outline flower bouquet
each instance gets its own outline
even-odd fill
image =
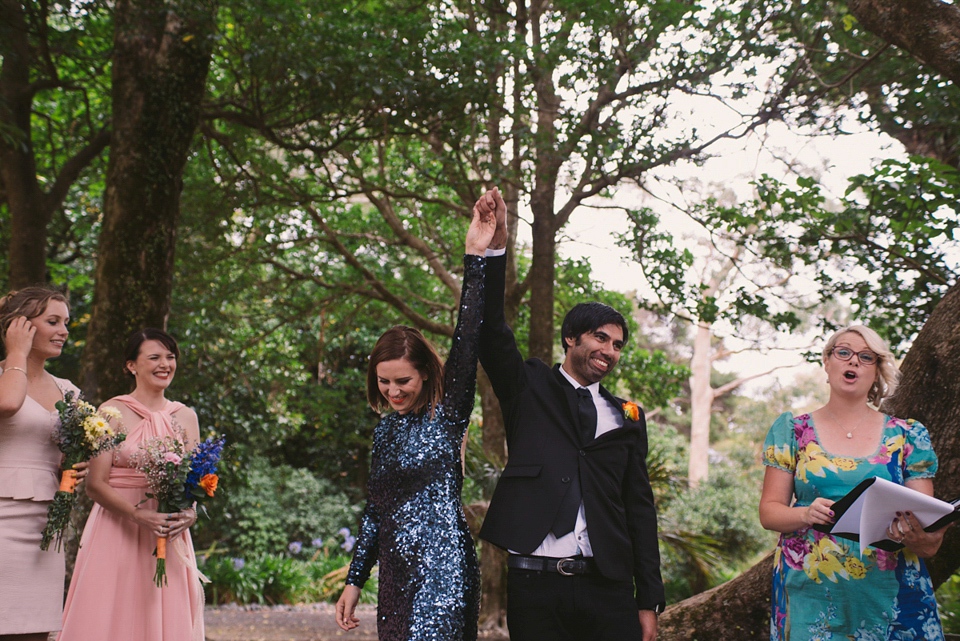
[[[57,552],[61,549],[63,531],[69,521],[69,517],[76,500],[75,492],[76,478],[73,466],[115,447],[124,441],[126,437],[120,426],[120,411],[110,407],[98,409],[77,397],[72,390],[55,405],[59,415],[59,425],[53,436],[60,450],[64,455],[63,469],[60,486],[48,510],[47,522],[42,534],[40,548],[45,551],[55,539]]]
[[[217,468],[221,457],[224,439],[209,438],[197,445],[192,452],[185,452],[183,440],[168,436],[146,440],[133,460],[136,468],[146,476],[150,491],[145,495],[158,501],[157,512],[170,513],[190,508],[213,496],[218,484]],[[157,560],[154,581],[158,588],[166,584],[166,537],[158,537],[155,553]]]

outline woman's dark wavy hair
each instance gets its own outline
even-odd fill
[[[407,326],[397,325],[386,331],[378,340],[370,355],[367,373],[367,400],[373,411],[380,412],[389,407],[389,403],[378,388],[377,365],[383,362],[400,359],[407,359],[425,379],[421,392],[411,409],[413,413],[418,413],[429,407],[431,415],[442,400],[443,392],[443,363],[434,348],[418,330]]]
[[[126,366],[128,362],[135,361],[139,355],[143,343],[150,340],[158,341],[167,349],[174,354],[178,360],[180,357],[180,351],[177,342],[172,335],[163,330],[155,328],[144,328],[134,333],[128,340],[124,354],[124,370],[127,375],[133,377],[132,374]]]
[[[624,317],[614,308],[598,302],[577,303],[566,315],[561,326],[561,340],[565,354],[568,348],[565,338],[577,339],[586,332],[592,332],[605,325],[612,324],[619,326],[622,330],[624,344],[629,339],[629,331]]]

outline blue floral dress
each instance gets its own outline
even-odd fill
[[[772,600],[771,637],[772,641],[878,641],[885,640],[938,641],[944,639],[930,576],[923,561],[910,551],[888,552],[868,546],[861,552],[858,542],[825,534],[808,527],[781,535],[775,555]],[[812,417],[808,413],[795,418],[786,412],[773,423],[764,442],[764,464],[794,474],[795,506],[807,506],[817,497],[838,500],[865,478],[879,477],[901,484],[910,479],[933,478],[938,464],[927,429],[919,422],[886,416],[879,446],[873,455],[863,458],[835,456],[821,446]]]

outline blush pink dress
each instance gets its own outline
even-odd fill
[[[28,395],[15,415],[0,420],[0,635],[37,633],[59,630],[61,621],[64,574],[64,555],[51,545],[46,552],[40,549],[41,534],[46,524],[47,509],[59,486],[58,476],[61,454],[52,437],[59,419],[57,412],[47,410]],[[61,392],[80,391],[67,380],[54,377]]]
[[[203,617],[204,597],[189,531],[168,542],[166,560],[167,585],[158,588],[154,583],[156,536],[150,531],[95,504],[85,526],[73,576],[63,613],[63,627],[57,641],[204,641]],[[148,489],[144,475],[132,468],[131,457],[136,454],[142,441],[159,436],[175,436],[172,415],[184,405],[169,401],[161,411],[152,412],[130,396],[124,395],[112,399],[105,404],[125,404],[143,419],[136,426],[126,426],[127,438],[115,452],[108,483],[133,505],[141,504]],[[156,502],[148,499],[142,506],[156,509]]]

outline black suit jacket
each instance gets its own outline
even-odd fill
[[[646,467],[647,442],[645,422],[642,411],[637,422],[625,417],[624,426],[583,443],[578,426],[577,393],[556,366],[552,368],[536,358],[524,361],[505,319],[503,307],[505,257],[491,257],[487,260],[485,308],[480,338],[480,360],[500,401],[507,437],[509,460],[500,476],[479,536],[497,546],[526,554],[537,548],[550,530],[563,497],[579,468],[584,508],[591,545],[599,572],[613,580],[635,580],[637,608],[651,610],[663,605],[665,597],[660,571],[656,513]],[[601,395],[618,408],[624,404],[601,386]]]

